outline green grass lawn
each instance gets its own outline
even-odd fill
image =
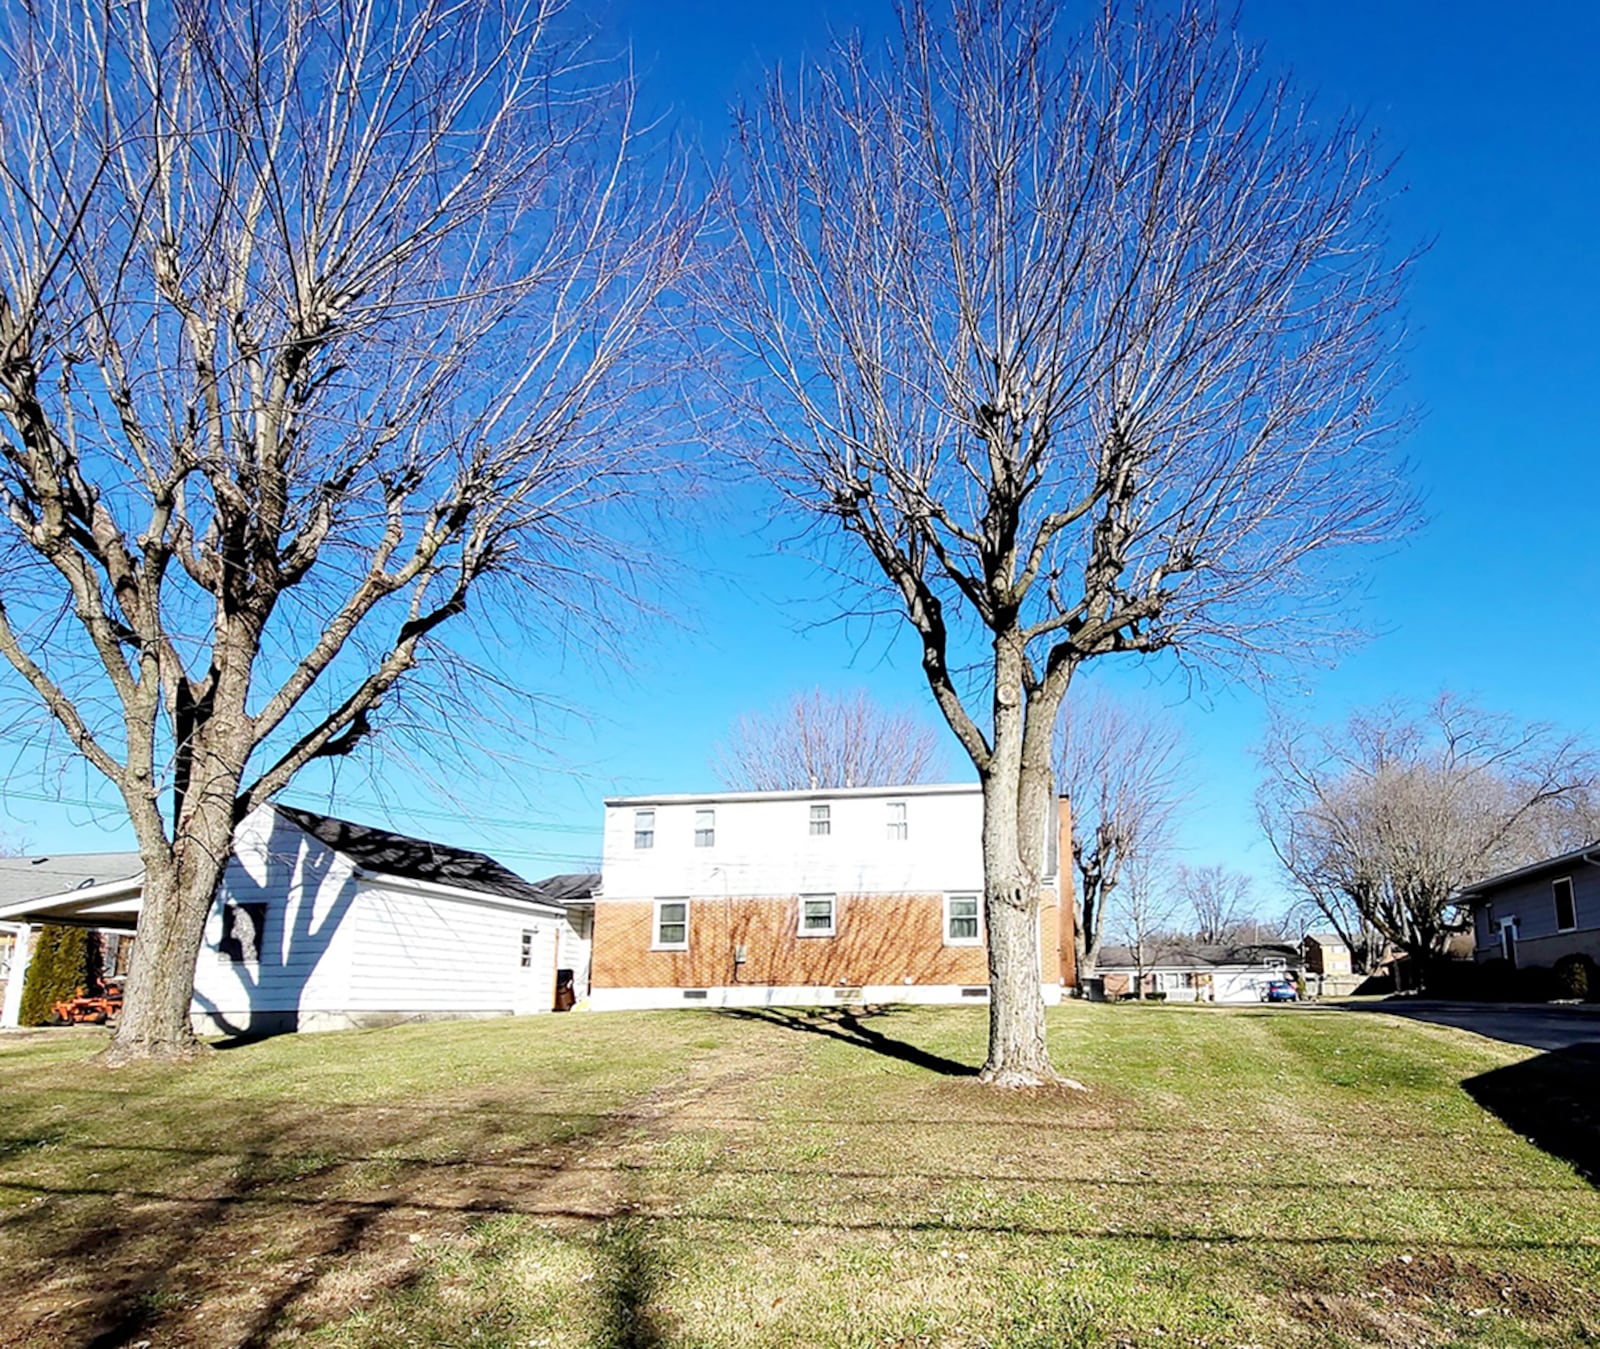
[[[986,1027],[982,1008],[896,1010],[869,1016],[695,1012],[566,1016],[292,1037],[221,1051],[194,1069],[97,1067],[98,1033],[0,1037],[0,1344],[10,1345],[677,1346],[1571,1345],[1600,1342],[1600,1192],[1581,1171],[1594,1157],[1597,1063],[1505,1047],[1439,1027],[1323,1010],[1068,1006],[1051,1013],[1055,1055],[1092,1092],[997,1095],[973,1081]]]

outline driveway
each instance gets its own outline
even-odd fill
[[[1413,1003],[1396,1001],[1377,1004],[1342,1004],[1345,1010],[1394,1015],[1467,1030],[1485,1037],[1548,1051],[1562,1050],[1584,1042],[1600,1043],[1600,1012],[1577,1008],[1504,1006],[1421,1001]]]

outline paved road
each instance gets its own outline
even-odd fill
[[[1494,1039],[1544,1050],[1559,1050],[1584,1042],[1600,1043],[1600,1014],[1577,1009],[1504,1007],[1449,1003],[1421,1003],[1386,1002],[1379,1004],[1345,1004],[1346,1009],[1406,1017],[1463,1029]]]

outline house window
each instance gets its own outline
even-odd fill
[[[694,841],[695,847],[712,847],[715,841],[715,813],[713,808],[696,809]]]
[[[810,810],[809,832],[811,836],[818,837],[831,835],[831,806],[827,804],[811,804]]]
[[[637,810],[634,814],[634,848],[639,849],[648,849],[653,847],[654,838],[655,810]]]
[[[1571,878],[1558,878],[1553,883],[1553,888],[1556,924],[1559,931],[1569,931],[1577,928],[1577,923],[1573,885]]]
[[[688,945],[688,901],[684,899],[656,901],[655,906],[653,950],[686,950]]]
[[[264,902],[240,903],[228,901],[222,909],[222,934],[218,949],[222,960],[236,964],[250,964],[260,962],[268,906]]]
[[[836,932],[836,901],[833,895],[807,895],[800,898],[798,935],[802,937],[833,937]]]
[[[15,943],[15,934],[3,931],[0,935],[0,981],[9,977]]]
[[[979,897],[975,894],[952,894],[945,897],[945,945],[977,945],[981,943],[980,928],[980,908]]]
[[[535,933],[530,930],[523,930],[521,934],[520,965],[522,969],[532,969],[534,964],[534,941]]]
[[[103,961],[104,965],[104,977],[111,979],[125,979],[130,971],[134,939],[131,935],[107,934],[104,939]]]
[[[908,830],[906,808],[906,802],[889,802],[888,807],[888,831],[887,836],[890,841],[905,841],[908,836]]]

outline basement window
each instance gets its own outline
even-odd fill
[[[1557,929],[1564,932],[1574,930],[1577,925],[1574,891],[1571,877],[1557,878],[1553,883],[1553,894]]]

